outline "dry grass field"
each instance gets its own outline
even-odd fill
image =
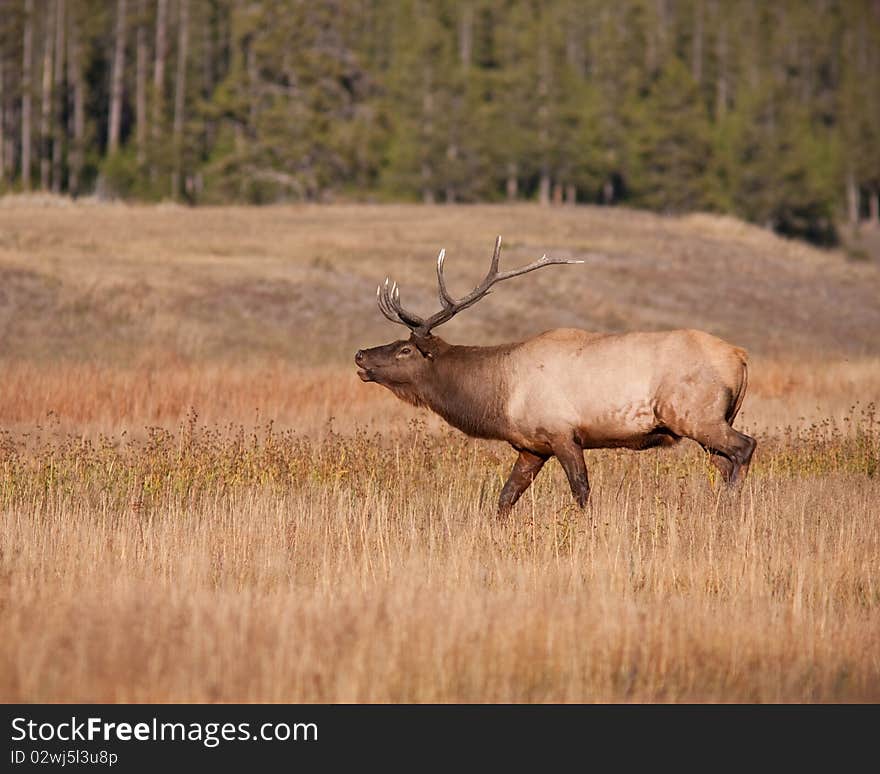
[[[105,206],[19,198],[0,203],[0,701],[527,702],[880,702],[880,268],[788,241],[730,219],[707,216],[676,218],[597,208],[351,206],[199,209]],[[740,491],[724,490],[695,444],[667,451],[588,451],[593,497],[587,512],[574,508],[560,467],[552,462],[506,521],[497,520],[493,506],[514,455],[503,445],[469,439],[355,377],[353,351],[400,337],[375,309],[375,284],[389,272],[400,281],[407,305],[428,311],[434,306],[433,259],[444,246],[453,293],[480,278],[497,232],[505,236],[510,266],[546,253],[583,256],[586,266],[561,267],[512,281],[443,329],[450,341],[493,344],[564,324],[606,330],[701,327],[751,350],[750,390],[738,423],[760,441],[749,479]]]

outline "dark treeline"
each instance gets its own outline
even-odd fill
[[[668,212],[704,209],[727,212],[820,242],[833,240],[835,220],[880,219],[880,0],[616,0],[312,0],[2,0],[0,27],[0,190],[36,190],[208,203],[357,198],[461,202],[530,199],[546,203],[622,203]]]

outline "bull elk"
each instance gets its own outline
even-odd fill
[[[432,334],[432,330],[482,299],[496,283],[551,265],[584,262],[544,257],[522,268],[499,273],[501,241],[498,237],[486,278],[470,293],[459,300],[450,296],[444,277],[445,250],[436,261],[441,310],[425,319],[402,307],[398,285],[387,280],[377,288],[378,307],[387,319],[410,329],[410,338],[357,352],[355,360],[361,380],[381,384],[407,403],[431,409],[453,426],[474,437],[507,441],[519,454],[499,497],[498,513],[507,514],[551,456],[556,456],[565,472],[574,497],[581,508],[587,504],[590,489],[583,449],[622,447],[638,450],[673,444],[686,437],[701,445],[729,485],[745,478],[757,441],[731,427],[747,388],[746,351],[699,330],[605,334],[573,329],[554,329],[524,341],[496,346],[455,346]]]

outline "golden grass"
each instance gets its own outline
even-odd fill
[[[0,701],[534,702],[757,701],[880,701],[880,361],[868,327],[857,345],[829,353],[828,342],[848,336],[848,321],[814,339],[809,324],[792,336],[790,350],[761,346],[760,329],[775,322],[769,311],[752,326],[750,388],[738,424],[756,435],[760,445],[744,488],[727,492],[694,444],[650,452],[589,451],[592,503],[585,513],[574,507],[559,465],[550,463],[507,521],[494,517],[495,500],[514,456],[504,445],[470,440],[353,375],[352,349],[392,337],[380,320],[359,317],[360,296],[388,256],[393,267],[409,272],[407,253],[454,233],[473,277],[482,251],[476,222],[520,238],[523,258],[547,235],[558,245],[642,258],[652,244],[671,267],[694,251],[708,261],[714,252],[755,250],[769,285],[821,265],[843,295],[874,287],[866,269],[834,268],[833,259],[724,219],[703,216],[670,220],[624,212],[571,211],[547,214],[531,208],[292,208],[189,211],[181,208],[63,207],[41,210],[20,201],[0,208],[0,267],[13,284],[0,285],[0,328],[19,337],[0,349]],[[566,298],[549,278],[497,299],[462,324],[454,340],[497,341],[531,289],[544,299],[518,329],[568,323]],[[282,315],[268,284],[278,280],[291,292],[315,279],[331,289],[333,306],[297,304],[292,317],[273,318],[292,339],[253,324],[251,307]],[[695,273],[682,305],[705,289],[707,327],[722,332],[729,314],[710,275]],[[620,295],[596,312],[634,326],[663,316]],[[333,274],[334,252],[358,280]],[[650,274],[619,278],[640,287]],[[804,258],[804,269],[772,268]],[[362,307],[377,319],[368,293]]]
[[[52,433],[28,444],[6,437],[0,459],[0,507],[4,520],[0,598],[5,635],[0,646],[0,696],[7,701],[804,701],[880,700],[880,528],[876,504],[880,499],[880,430],[875,419],[864,414],[847,430],[830,428],[766,443],[742,492],[716,488],[704,458],[691,449],[661,453],[589,452],[594,493],[589,512],[577,511],[555,464],[542,476],[508,521],[497,521],[492,509],[510,457],[497,446],[413,427],[401,440],[329,434],[321,441],[265,427],[252,430],[204,428],[193,417],[175,433],[155,429],[142,441],[69,439]]]

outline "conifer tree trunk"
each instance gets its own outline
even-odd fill
[[[450,142],[447,148],[448,169],[453,169],[457,160],[458,150],[454,142]],[[446,203],[455,203],[457,196],[456,190],[454,185],[451,180],[447,180],[445,188],[445,199]]]
[[[65,0],[57,0],[56,18],[55,63],[54,73],[55,113],[53,124],[52,167],[52,191],[57,194],[61,193],[62,185],[62,168],[64,137],[64,130],[63,119],[65,99],[63,87],[64,78],[65,48],[66,7]]]
[[[615,194],[613,181],[609,178],[608,178],[603,182],[602,189],[601,200],[603,204],[613,204]]]
[[[4,162],[5,164],[5,179],[10,183],[14,180],[16,167],[17,133],[15,129],[18,120],[17,109],[11,99],[7,104],[5,112],[6,122],[6,128],[4,132],[5,140]]]
[[[215,37],[219,23],[212,20],[208,28],[202,38],[202,56],[203,76],[202,93],[209,97],[212,94],[215,83]],[[210,124],[207,124],[205,130],[210,131]]]
[[[125,24],[127,0],[117,0],[114,53],[109,113],[108,140],[107,150],[109,155],[113,154],[119,149],[123,87],[125,40]]]
[[[577,198],[577,189],[576,184],[570,183],[565,186],[565,203],[571,205],[575,205]]]
[[[423,80],[422,109],[422,119],[423,125],[422,129],[424,154],[430,153],[433,134],[433,101],[430,69],[426,66],[424,72]],[[424,204],[433,204],[435,200],[433,188],[433,179],[432,170],[426,154],[422,161],[420,170],[422,189],[422,200]]]
[[[655,0],[656,8],[656,27],[655,31],[656,41],[656,68],[662,68],[666,60],[669,43],[668,44],[669,32],[669,10],[666,4],[666,0]]]
[[[6,182],[6,166],[7,162],[6,151],[6,135],[5,131],[6,125],[6,116],[4,86],[4,61],[2,49],[0,52],[0,188]]]
[[[467,68],[471,65],[473,44],[473,9],[470,3],[465,2],[462,7],[459,23],[459,56],[462,67]]]
[[[876,188],[869,194],[869,221],[872,227],[876,228],[880,227],[880,192]]]
[[[539,183],[539,201],[542,206],[549,206],[551,199],[551,181],[549,171],[546,165],[542,165]]]
[[[157,7],[155,53],[153,76],[152,126],[151,133],[154,154],[158,150],[161,138],[164,107],[164,96],[165,70],[167,51],[167,18],[168,0],[158,0]],[[151,179],[155,182],[159,173],[155,159],[151,168]]]
[[[718,72],[716,86],[716,120],[720,121],[726,116],[728,104],[728,77],[727,34],[723,19],[719,19],[719,26],[717,46]]]
[[[42,75],[41,112],[39,132],[40,136],[39,154],[40,158],[40,189],[47,192],[51,185],[50,175],[51,171],[51,140],[50,133],[51,127],[52,89],[54,72],[53,67],[54,22],[53,13],[57,3],[50,2],[46,8],[45,26],[43,40]]]
[[[254,134],[257,130],[257,126],[259,110],[259,76],[257,64],[255,46],[248,40],[246,58],[248,78],[248,112],[247,129],[249,134]]]
[[[179,17],[177,63],[173,133],[174,157],[174,167],[172,179],[172,196],[175,200],[180,198],[182,176],[182,148],[186,83],[186,75],[188,52],[189,0],[179,0]]]
[[[703,0],[694,0],[693,38],[692,40],[691,63],[691,71],[694,81],[699,85],[702,80],[703,52],[703,39],[704,35],[703,22]]]
[[[27,191],[31,190],[31,164],[32,142],[31,132],[32,108],[32,77],[33,15],[34,7],[33,0],[25,0],[25,16],[23,36],[22,91],[22,169],[21,174],[23,190]]]
[[[473,43],[473,9],[469,1],[462,4],[458,28],[458,44],[459,58],[465,82],[472,63]],[[445,202],[454,203],[458,197],[454,181],[457,176],[456,171],[457,162],[459,157],[459,146],[457,134],[460,130],[455,121],[450,124],[446,154],[447,158],[447,178],[445,186]],[[452,109],[453,115],[460,115],[463,98],[461,93],[456,91],[452,98]],[[451,173],[453,179],[448,178]]]
[[[549,150],[549,108],[548,104],[549,94],[549,64],[546,43],[543,43],[539,51],[538,68],[538,143],[541,154],[539,188],[539,201],[542,206],[549,206],[551,199],[551,188],[550,167],[548,158]]]
[[[506,194],[508,201],[515,201],[518,197],[518,167],[516,161],[510,161],[507,165]]]
[[[851,226],[857,225],[859,218],[860,205],[859,198],[860,198],[858,185],[856,183],[854,174],[851,168],[847,172],[846,184],[847,192],[848,216],[848,221]]]
[[[570,18],[566,19],[567,28],[566,41],[566,61],[570,68],[581,78],[586,77],[586,61],[584,49],[584,40],[586,36],[582,27],[577,20],[581,13],[576,3],[575,5],[575,13]]]
[[[146,28],[147,6],[147,0],[140,0],[138,8],[138,20],[136,36],[136,132],[137,162],[139,167],[143,167],[146,157],[147,119],[146,115],[147,107],[146,103],[147,55]]]
[[[80,193],[81,177],[84,163],[85,109],[84,85],[81,68],[81,54],[78,30],[76,20],[71,12],[70,19],[70,27],[68,37],[68,80],[71,92],[72,102],[70,134],[72,138],[69,156],[69,170],[68,189],[71,195],[75,197]]]
[[[431,179],[431,170],[429,165],[427,162],[423,162],[421,167],[422,187],[422,200],[423,204],[435,204],[435,198],[433,190],[430,183]]]

